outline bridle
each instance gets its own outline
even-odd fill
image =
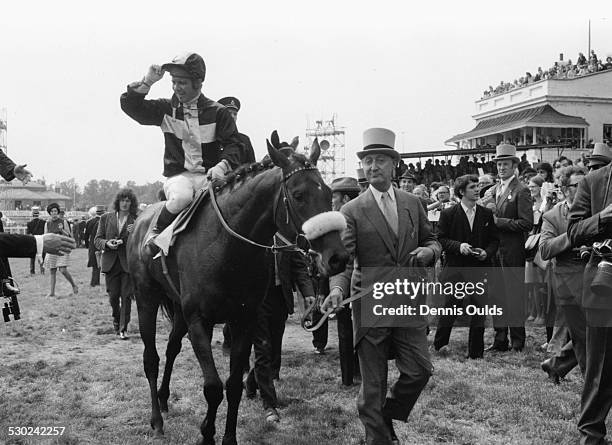
[[[276,233],[272,245],[267,245],[261,244],[249,239],[233,230],[228,224],[222,214],[217,202],[215,194],[215,187],[212,182],[209,184],[208,189],[213,207],[218,218],[223,228],[232,236],[244,242],[263,249],[270,251],[275,254],[282,251],[298,252],[306,256],[312,254],[311,244],[302,231],[296,224],[297,213],[294,207],[293,200],[287,189],[287,182],[290,177],[299,172],[318,169],[308,161],[302,166],[294,169],[283,175],[281,182],[281,187],[280,192],[277,196],[274,208],[273,218],[278,227],[278,224],[276,220],[278,208],[282,200],[286,215],[285,220],[285,225],[290,225],[296,234],[293,244],[283,235],[279,232]],[[277,239],[281,241],[284,244],[278,244]]]

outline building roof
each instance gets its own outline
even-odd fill
[[[525,127],[550,127],[563,128],[567,127],[578,128],[587,128],[589,125],[584,118],[576,116],[571,116],[560,113],[551,106],[547,104],[540,106],[526,109],[479,121],[473,129],[468,132],[456,135],[449,139],[444,143],[452,143],[474,138],[486,136],[512,130]]]
[[[55,192],[46,190],[38,191],[34,191],[18,187],[6,187],[1,189],[0,190],[0,200],[31,200],[35,201],[54,200],[60,200],[62,201],[71,200],[72,198]]]

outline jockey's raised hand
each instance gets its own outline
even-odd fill
[[[223,180],[227,174],[231,169],[227,161],[223,160],[217,164],[210,169],[207,173],[208,178],[212,181],[217,180]]]
[[[150,66],[142,81],[144,84],[150,87],[155,83],[162,79],[165,71],[162,69],[160,65],[154,65],[156,64]]]

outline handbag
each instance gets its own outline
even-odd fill
[[[525,243],[526,259],[528,261],[534,260],[538,250],[538,247],[541,234],[539,232],[534,234],[529,235]]]
[[[540,250],[541,249],[537,249],[533,261],[534,265],[538,267],[544,271],[546,270],[550,262],[550,260],[544,260],[541,255]]]

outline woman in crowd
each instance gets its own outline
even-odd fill
[[[536,165],[536,170],[538,175],[542,178],[543,182],[541,189],[541,193],[542,201],[539,209],[542,214],[551,209],[554,204],[552,198],[552,194],[555,189],[553,173],[553,168],[551,164],[546,162],[543,162]]]
[[[71,285],[73,290],[73,294],[78,294],[78,287],[67,269],[70,263],[70,254],[65,254],[61,256],[49,254],[45,256],[45,266],[50,272],[50,293],[46,296],[51,297],[55,296],[56,276],[58,267],[62,274],[68,281]],[[51,217],[45,224],[45,233],[54,233],[71,237],[71,234],[65,221],[60,218],[60,208],[58,203],[52,203],[47,206],[47,212]]]
[[[537,325],[544,325],[545,305],[544,296],[542,289],[544,282],[544,272],[533,263],[534,257],[528,255],[525,267],[525,281],[527,289],[529,315],[528,320],[533,321]],[[544,181],[540,175],[535,175],[529,180],[528,185],[533,202],[533,211],[534,225],[530,235],[535,235],[539,233],[541,226],[541,219],[542,213],[540,210],[543,200],[542,201],[541,191]]]

